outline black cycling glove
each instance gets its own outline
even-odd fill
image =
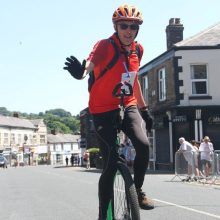
[[[140,110],[141,115],[146,124],[146,129],[148,132],[152,132],[151,131],[153,124],[153,120],[152,116],[151,116],[149,111],[146,109],[142,110]]]
[[[68,70],[73,77],[77,79],[82,79],[83,74],[85,69],[86,61],[87,60],[83,60],[82,64],[80,63],[76,57],[72,56],[68,57],[65,59],[69,62],[65,62],[65,66],[66,65],[63,69]]]

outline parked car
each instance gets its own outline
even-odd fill
[[[0,156],[0,167],[7,168],[7,160],[4,156]]]

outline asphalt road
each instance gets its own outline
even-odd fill
[[[79,220],[97,220],[98,211],[97,188],[98,179],[100,174],[97,170],[92,170],[88,171],[83,168],[62,167],[58,168],[50,166],[39,166],[35,167],[20,167],[16,168],[0,169],[0,220]],[[205,220],[220,219],[220,187],[208,185],[192,183],[183,183],[177,177],[172,182],[173,174],[168,175],[164,174],[147,174],[143,188],[154,201],[156,206],[154,210],[148,211],[141,210],[141,220],[189,220]]]

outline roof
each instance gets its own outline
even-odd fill
[[[207,47],[210,49],[210,47],[213,48],[219,48],[220,44],[220,22],[219,22],[214,25],[213,25],[197,34],[187,39],[181,41],[173,45],[175,46],[173,47],[161,54],[142,66],[139,71],[139,75],[141,75],[145,73],[156,66],[157,66],[164,62],[164,60],[168,59],[174,56],[176,50],[189,49],[195,49]]]
[[[37,126],[44,120],[42,119],[34,119],[30,120],[35,126]]]
[[[181,41],[175,44],[176,47],[187,46],[219,46],[220,44],[220,22],[218,22],[218,23],[212,26],[189,38]]]
[[[48,144],[49,143],[69,143],[78,142],[78,138],[79,140],[81,136],[80,135],[64,134],[55,134],[57,135],[52,134],[48,134],[47,137]]]
[[[15,117],[4,116],[0,115],[0,127],[15,127],[24,128],[35,129],[35,127],[31,121],[26,119],[23,119]]]

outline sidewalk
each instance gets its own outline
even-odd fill
[[[174,174],[174,175],[171,180],[171,182],[181,182],[191,184],[204,185],[215,186],[220,187],[220,178],[216,176],[211,177],[211,176],[208,178],[200,178],[196,180],[192,179],[187,179],[187,176],[183,176],[177,175]],[[179,180],[174,180],[177,179]]]

